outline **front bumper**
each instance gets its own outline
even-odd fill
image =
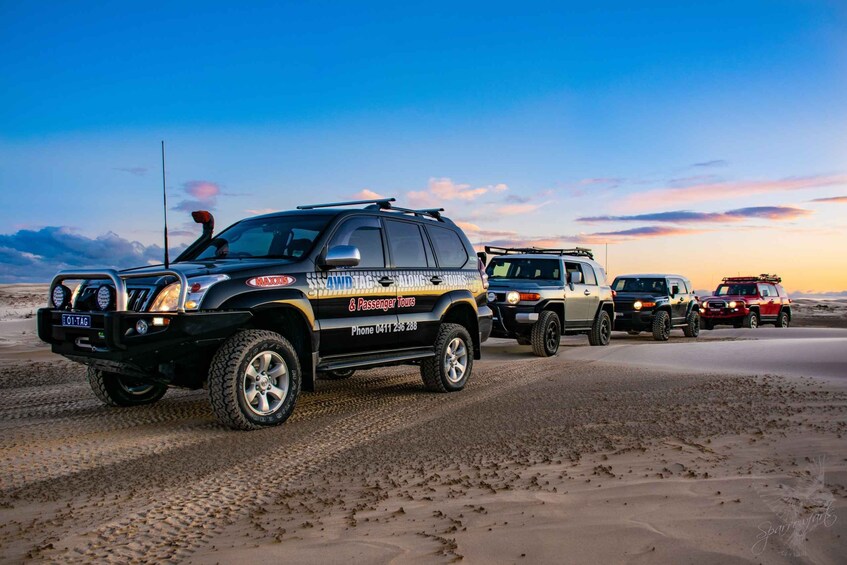
[[[746,307],[742,307],[730,308],[727,307],[723,308],[700,308],[700,318],[712,321],[726,321],[730,322],[738,319],[742,319],[749,314],[750,309]]]
[[[633,330],[644,331],[652,328],[654,314],[654,310],[641,310],[619,311],[615,310],[614,330],[626,331]]]
[[[497,303],[488,303],[493,312],[493,323],[492,336],[500,338],[515,338],[517,335],[528,332],[530,327],[538,320],[539,315],[535,305],[512,305]]]
[[[200,349],[219,343],[231,335],[253,316],[249,311],[159,313],[122,311],[118,312],[93,312],[79,313],[91,317],[91,327],[69,327],[62,325],[62,316],[66,311],[44,308],[37,311],[38,338],[52,345],[52,351],[76,361],[129,374],[147,374],[159,372],[159,364],[169,363],[194,354]],[[146,334],[138,334],[134,328],[139,319],[147,321],[150,328]],[[153,326],[153,317],[167,319],[167,325]]]

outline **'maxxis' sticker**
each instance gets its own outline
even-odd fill
[[[272,275],[268,276],[261,276],[252,278],[246,281],[247,285],[252,287],[263,288],[284,287],[292,284],[297,280],[293,277],[288,275]]]

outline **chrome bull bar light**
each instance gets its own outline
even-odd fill
[[[64,270],[57,273],[54,277],[50,287],[49,296],[52,297],[54,289],[65,280],[110,280],[115,289],[115,297],[116,311],[123,312],[127,311],[128,299],[126,280],[131,279],[170,276],[176,277],[180,284],[180,288],[177,311],[181,313],[185,312],[185,305],[188,289],[187,277],[183,273],[170,269],[166,269],[149,272],[129,273],[121,273],[113,269],[83,269],[81,270]],[[48,298],[49,307],[53,306]]]

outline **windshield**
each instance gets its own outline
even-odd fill
[[[613,288],[616,292],[640,292],[655,295],[667,295],[667,288],[666,279],[662,278],[619,278],[614,281]]]
[[[518,279],[541,280],[561,280],[561,262],[553,259],[513,259],[505,257],[499,257],[493,259],[486,269],[489,279]]]
[[[714,295],[721,296],[733,295],[746,296],[756,296],[757,293],[756,284],[721,284],[718,288]]]
[[[293,215],[247,220],[237,223],[219,234],[198,250],[193,260],[226,259],[274,258],[287,259],[299,259],[310,252],[316,240],[332,216],[299,216]]]

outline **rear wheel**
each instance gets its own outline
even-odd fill
[[[533,347],[533,352],[536,356],[545,357],[549,357],[555,355],[558,350],[561,338],[561,329],[559,319],[555,312],[549,311],[542,311],[538,321],[533,325],[531,335],[531,343]]]
[[[423,382],[428,390],[436,392],[451,392],[461,390],[465,385],[472,371],[473,361],[473,343],[467,330],[459,324],[445,323],[439,329],[435,344],[435,357],[424,359],[421,363],[420,370]]]
[[[759,324],[759,318],[758,314],[754,311],[750,311],[743,319],[743,327],[753,329],[757,328]]]
[[[700,330],[700,322],[701,320],[699,314],[696,310],[692,310],[689,314],[687,318],[687,324],[683,328],[684,335],[687,337],[691,337],[695,338],[699,336]]]
[[[611,319],[608,313],[604,310],[600,310],[596,318],[588,335],[590,345],[595,346],[604,346],[610,343],[612,327]]]
[[[167,391],[167,385],[155,383],[143,382],[135,378],[115,373],[103,371],[89,366],[87,372],[87,379],[95,395],[106,405],[124,407],[151,404],[159,400]]]
[[[655,340],[660,341],[666,341],[670,338],[671,324],[671,320],[667,311],[661,310],[655,313],[652,326],[652,333]]]
[[[788,328],[790,324],[790,319],[789,315],[787,311],[783,310],[780,313],[775,323],[775,327]]]
[[[300,391],[301,379],[301,370],[298,357],[290,342],[275,332],[260,330],[245,330],[235,334],[220,347],[213,357],[209,373],[209,395],[214,413],[221,422],[234,429],[249,430],[281,424],[290,416]]]

